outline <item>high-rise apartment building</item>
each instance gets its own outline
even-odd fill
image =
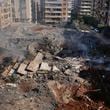
[[[45,0],[32,0],[32,22],[39,23],[43,22],[44,18],[44,11],[45,7],[44,9],[45,5]]]
[[[91,16],[93,12],[93,0],[81,0],[80,3],[80,8],[79,15],[84,16],[82,15],[87,15]]]
[[[80,6],[80,0],[72,0],[72,7],[73,13],[78,13]]]
[[[11,0],[12,6],[12,17],[14,22],[31,22],[32,21],[32,17],[31,4],[31,0]]]
[[[42,23],[42,22],[54,24],[52,23],[59,23],[66,22],[70,21],[71,15],[72,5],[72,1],[74,0],[3,0],[1,1],[5,3],[5,5],[4,5],[0,3],[1,7],[0,5],[0,10],[2,10],[2,12],[0,14],[0,16],[4,16],[5,19],[3,20],[1,20],[2,24],[4,24],[2,23],[6,21],[5,20],[6,19],[12,21],[13,22],[27,22]],[[8,1],[10,1],[10,4],[8,4]],[[8,25],[11,22],[7,22]],[[7,8],[8,9],[3,9],[3,8]],[[2,19],[4,18],[2,17],[0,19]],[[3,10],[4,10],[5,10],[4,13]],[[5,14],[3,15],[2,13],[3,13]],[[5,15],[6,14],[8,15]],[[7,16],[9,17],[6,17]]]
[[[4,28],[10,25],[11,21],[11,1],[9,0],[4,0],[0,1],[0,28]]]
[[[72,7],[72,0],[45,0],[45,12],[44,17],[45,15],[44,20],[45,18],[45,23],[53,24],[56,23],[68,22],[70,20]]]

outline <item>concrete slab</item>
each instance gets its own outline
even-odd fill
[[[49,63],[44,62],[43,61],[39,70],[46,71],[51,71],[51,67],[47,64]]]
[[[13,65],[13,69],[18,69],[18,68],[20,64],[21,63],[16,62],[18,63],[15,63],[14,67]]]
[[[12,68],[8,74],[8,76],[12,76],[13,73],[14,75],[15,70],[13,69]]]
[[[31,61],[29,65],[26,69],[32,72],[36,72],[39,68],[39,66],[42,62],[43,57],[44,57],[42,53],[39,52],[33,61]]]
[[[26,64],[22,63],[21,63],[17,71],[18,73],[22,75],[26,75],[27,73],[27,71],[25,70],[27,66]]]
[[[52,71],[55,72],[61,71],[55,66],[54,65]]]

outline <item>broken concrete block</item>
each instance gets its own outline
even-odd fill
[[[9,65],[2,74],[3,77],[7,77],[9,73],[12,68],[12,65]]]
[[[10,71],[13,66],[11,65],[9,65],[7,69]]]
[[[25,70],[27,66],[26,64],[22,63],[21,63],[17,71],[18,73],[22,75],[26,75],[27,73],[27,71]]]
[[[17,69],[19,67],[20,63],[17,62],[13,67],[13,69]]]
[[[12,68],[8,74],[8,76],[12,76],[10,75],[14,74],[15,70],[13,69]]]
[[[31,78],[32,78],[35,73],[33,72],[28,72],[28,77]]]
[[[32,60],[27,68],[27,70],[31,71],[32,72],[36,72],[39,68],[40,63],[41,64],[43,58],[43,54],[39,52],[33,61]]]
[[[49,63],[43,62],[42,63],[40,69],[40,70],[45,71],[51,71],[51,67],[47,64]]]
[[[42,53],[39,52],[35,58],[34,61],[38,62],[36,61],[42,61],[43,57],[44,57]]]
[[[8,75],[9,71],[7,68],[2,74],[3,77],[6,77]]]
[[[64,73],[67,75],[71,75],[72,73],[70,69],[67,69]]]
[[[16,89],[17,85],[13,83],[8,83],[5,85],[13,87],[15,87]]]
[[[52,71],[55,72],[59,72],[60,70],[55,66],[54,65]]]

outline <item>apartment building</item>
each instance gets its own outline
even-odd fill
[[[67,22],[70,20],[71,16],[72,4],[72,0],[45,0],[45,12],[44,17],[45,15],[44,20],[45,18],[45,23],[54,24],[58,23]]]
[[[82,15],[86,15],[91,16],[93,12],[93,0],[81,0],[80,3],[80,8],[79,15],[84,16]]]
[[[12,8],[12,14],[13,22],[31,22],[32,21],[32,17],[31,4],[31,0],[11,0]]]
[[[72,7],[73,13],[78,13],[80,6],[80,0],[72,0]]]
[[[45,4],[45,0],[32,0],[32,22],[37,23],[42,23],[44,19],[44,10]]]
[[[0,2],[0,29],[4,28],[9,26],[11,22],[11,10],[10,12],[11,8],[11,1],[9,0],[3,0],[1,1]]]

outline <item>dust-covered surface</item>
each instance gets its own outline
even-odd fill
[[[109,110],[110,100],[110,85],[109,87],[110,81],[110,44],[106,43],[96,35],[92,33],[83,33],[76,30],[75,29],[63,28],[49,26],[30,24],[14,24],[9,29],[0,30],[0,107],[3,110]]]

